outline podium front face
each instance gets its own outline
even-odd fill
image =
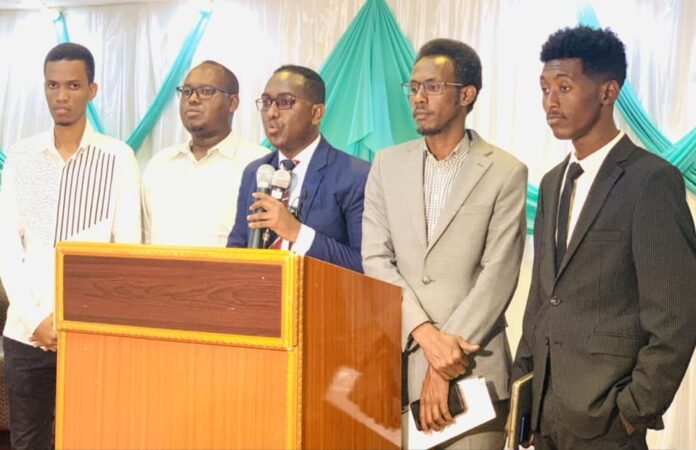
[[[124,448],[354,448],[397,447],[400,443],[400,289],[334,266],[282,251],[213,249],[105,244],[61,243],[57,250],[56,322],[59,336],[56,424],[56,447],[73,449]]]

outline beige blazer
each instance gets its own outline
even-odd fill
[[[424,322],[430,322],[443,331],[463,337],[468,342],[481,345],[481,349],[474,358],[473,374],[485,377],[494,400],[509,398],[511,355],[505,331],[506,325],[504,314],[516,288],[526,232],[526,205],[527,167],[507,153],[487,143],[472,131],[472,146],[456,178],[430,241],[426,244],[426,234],[423,179],[425,141],[421,139],[380,151],[373,163],[366,187],[362,246],[363,266],[367,275],[401,286],[403,290],[403,317],[402,346],[413,329]],[[411,402],[419,397],[428,363],[419,349],[409,357],[409,395]]]

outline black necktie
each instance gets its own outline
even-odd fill
[[[576,179],[584,172],[582,168],[578,163],[574,162],[569,166],[567,173],[561,196],[558,215],[556,234],[557,238],[555,255],[556,271],[558,271],[565,254],[568,239],[569,217],[570,202],[572,197]]]

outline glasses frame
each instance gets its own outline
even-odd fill
[[[202,100],[208,100],[214,97],[217,92],[221,92],[230,95],[238,95],[238,93],[230,90],[214,86],[202,86],[194,87],[182,85],[176,87],[177,94],[180,98],[184,98],[188,99],[192,97],[194,93]],[[200,89],[212,89],[213,91],[212,95],[208,96],[201,95]],[[183,91],[186,89],[191,89],[191,93],[188,95]]]
[[[417,82],[413,81],[405,82],[401,84],[402,90],[405,95],[410,97],[416,95],[420,92],[422,88],[426,95],[443,95],[446,86],[455,86],[461,88],[467,86],[461,83],[456,83],[441,81],[428,80],[424,82]],[[439,85],[439,90],[436,92],[430,92],[425,88],[426,84],[435,85]],[[414,93],[411,85],[416,85],[417,87]]]
[[[292,94],[281,94],[276,97],[267,96],[263,96],[255,100],[256,107],[260,112],[264,112],[269,110],[273,105],[275,103],[277,110],[288,110],[292,109],[297,102],[304,99],[299,98]],[[287,98],[291,99],[289,106],[281,106],[278,102],[278,100]],[[267,100],[270,102],[268,106],[264,108],[264,104]]]

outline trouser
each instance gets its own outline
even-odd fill
[[[56,394],[56,353],[44,351],[8,338],[4,336],[3,343],[5,358],[5,380],[10,407],[11,443],[13,450],[35,450],[52,449],[54,445],[54,421]]]
[[[563,412],[559,407],[560,403],[559,396],[555,395],[550,368],[551,363],[550,358],[547,363],[546,385],[542,399],[540,432],[536,433],[534,446],[536,450],[648,450],[645,430],[636,430],[632,435],[628,436],[618,414],[614,417],[606,434],[590,439],[585,439],[574,435],[570,429],[559,418]]]

